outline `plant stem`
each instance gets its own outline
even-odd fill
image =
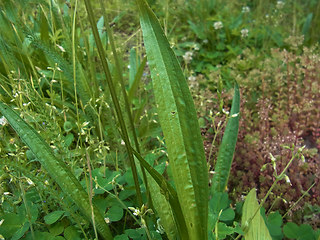
[[[125,103],[125,107],[129,120],[130,127],[132,130],[133,139],[135,144],[136,149],[139,154],[141,154],[135,127],[134,128],[134,123],[132,115],[132,112],[130,108],[127,91],[126,92],[123,76],[122,74],[120,61],[117,53],[113,36],[113,33],[108,23],[109,23],[107,16],[107,15],[104,10],[103,12],[103,16],[105,21],[105,25],[109,39],[115,62],[116,67],[118,74]],[[140,166],[143,177],[143,180],[145,184],[146,188],[146,194],[148,199],[148,203],[149,207],[152,207],[152,200],[150,195],[150,191],[148,187],[147,177],[146,174],[145,170],[141,164]],[[103,0],[100,0],[100,3],[101,9],[106,9]]]
[[[300,201],[301,199],[302,201],[302,199],[311,189],[315,184],[317,182],[314,182],[308,189],[308,190],[304,192],[302,196],[292,205],[289,209],[282,217],[283,218],[285,218],[289,211],[297,205]]]
[[[278,182],[279,181],[283,178],[283,176],[288,168],[291,164],[293,160],[297,157],[298,153],[297,153],[293,155],[289,162],[283,170],[280,175],[276,176],[276,178],[272,185],[263,199],[260,204],[258,209],[255,212],[251,219],[252,222],[252,220],[261,208],[265,202],[268,197],[271,193],[273,189],[276,185]],[[250,225],[250,220],[249,223]]]
[[[139,205],[142,206],[142,196],[138,179],[137,171],[131,147],[130,141],[126,127],[122,114],[120,106],[112,80],[110,71],[107,63],[105,54],[94,18],[94,16],[90,1],[91,0],[85,0],[85,4],[91,26],[97,47],[100,58],[106,78],[112,99],[113,103],[115,107],[117,117],[120,125],[122,136],[123,136],[129,159],[132,171],[134,181],[137,195],[137,200]]]

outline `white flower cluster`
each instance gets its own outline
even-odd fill
[[[250,7],[246,6],[245,6],[243,7],[242,8],[242,13],[249,13],[250,11]]]
[[[283,2],[285,1],[277,1],[276,8],[281,9],[283,8],[285,3]]]
[[[220,21],[216,21],[218,22],[214,22],[213,26],[215,30],[218,30],[223,28],[223,23]]]
[[[189,51],[187,51],[183,56],[183,58],[186,63],[190,63],[192,59],[193,52]]]
[[[0,118],[0,125],[4,126],[8,123],[6,118],[3,116]]]
[[[248,36],[249,30],[245,28],[240,31],[241,32],[241,36],[242,38],[246,38]]]

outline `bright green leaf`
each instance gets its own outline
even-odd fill
[[[246,240],[270,240],[272,239],[269,232],[267,227],[260,213],[260,211],[256,211],[259,209],[259,205],[257,200],[256,197],[256,190],[252,189],[247,196],[244,204],[243,209],[241,224],[244,230],[245,234],[244,236]]]

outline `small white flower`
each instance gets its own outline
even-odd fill
[[[223,28],[223,23],[220,21],[216,21],[218,22],[214,22],[213,26],[215,30],[219,30],[219,29]]]
[[[250,7],[246,6],[245,6],[243,7],[242,8],[242,13],[246,13],[250,12]]]
[[[0,227],[4,221],[4,219],[1,219],[0,222]]]
[[[140,210],[133,207],[128,207],[129,210],[133,211],[133,215],[138,216],[140,214]]]
[[[289,177],[286,175],[284,177],[287,183],[289,183],[291,186],[292,184]]]
[[[110,219],[107,217],[105,218],[104,219],[107,224],[110,223]]]
[[[30,102],[26,103],[23,103],[23,106],[28,106],[32,103]]]
[[[249,30],[245,28],[241,30],[241,37],[244,38],[248,36]]]
[[[59,51],[66,52],[64,48],[61,46],[57,44],[55,45],[61,50]]]
[[[195,76],[191,76],[187,79],[192,82],[195,81],[196,81],[196,77]]]
[[[31,179],[27,178],[26,177],[26,181],[27,181],[29,185],[34,185],[33,181]]]
[[[283,2],[285,1],[277,1],[276,8],[281,9],[283,8],[285,3]]]
[[[135,209],[133,213],[136,217],[137,216],[140,214],[140,210],[136,209]]]
[[[125,145],[125,144],[124,140],[121,140],[121,145]]]
[[[234,118],[238,116],[240,114],[238,113],[234,114],[233,115],[232,113],[231,118]]]
[[[0,118],[0,125],[4,126],[8,123],[6,118],[3,116]]]
[[[128,65],[127,68],[130,69],[130,67],[132,66]]]
[[[228,111],[223,108],[222,111],[224,114],[229,115],[229,111]]]
[[[208,42],[208,39],[204,39],[203,42],[205,44],[209,43]]]
[[[192,59],[193,52],[189,51],[187,51],[183,56],[183,58],[186,63],[190,63]]]

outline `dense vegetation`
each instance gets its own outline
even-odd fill
[[[320,59],[318,27],[320,23],[320,0],[266,1],[179,0],[175,1],[138,0],[130,2],[122,0],[105,1],[75,0],[7,0],[0,3],[0,239],[117,239],[182,239],[291,239],[320,240],[320,170]]]

